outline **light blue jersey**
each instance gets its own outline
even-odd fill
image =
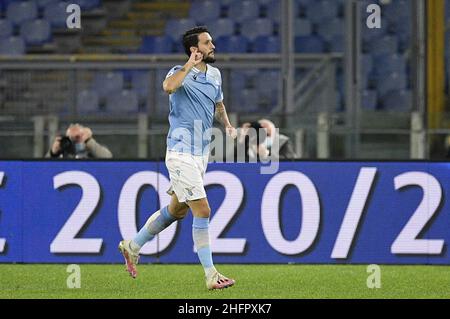
[[[170,109],[169,118],[170,127],[167,139],[167,145],[168,149],[195,155],[205,155],[209,153],[209,146],[210,142],[216,103],[223,101],[222,82],[220,71],[217,69],[207,64],[207,72],[200,72],[196,67],[192,68],[185,78],[181,86],[173,93],[169,95],[169,105]],[[170,70],[166,78],[172,75],[183,67],[178,65]]]

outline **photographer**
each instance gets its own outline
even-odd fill
[[[44,157],[51,158],[65,158],[86,159],[99,158],[97,159],[106,158],[112,158],[112,154],[108,148],[102,145],[98,144],[92,136],[92,130],[79,124],[71,124],[67,130],[65,136],[57,136],[51,148]]]
[[[247,162],[250,160],[265,160],[269,157],[279,160],[288,159],[294,159],[297,157],[293,149],[293,147],[289,137],[278,133],[274,124],[274,123],[266,119],[262,119],[251,123],[244,123],[241,128],[238,142],[241,146],[244,145],[245,153],[245,158],[240,158],[234,157],[239,161],[243,161]],[[276,140],[277,140],[279,147],[278,154],[274,154],[272,151],[273,146]]]

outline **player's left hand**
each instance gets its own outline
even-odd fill
[[[226,131],[227,135],[234,139],[236,139],[237,135],[237,131],[232,125],[226,127]]]

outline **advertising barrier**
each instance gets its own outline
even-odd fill
[[[426,162],[365,162],[300,161],[280,163],[278,172],[274,174],[260,174],[261,163],[210,163],[205,178],[205,184],[212,213],[210,229],[212,247],[215,263],[318,263],[450,264],[447,248],[450,238],[450,204],[447,200],[450,188],[450,163]],[[166,192],[170,184],[164,162],[127,161],[0,161],[0,263],[122,263],[122,257],[117,248],[119,240],[132,238],[153,212],[169,203],[170,197]],[[192,217],[189,213],[185,219],[173,224],[143,247],[140,263],[198,263],[192,240]]]

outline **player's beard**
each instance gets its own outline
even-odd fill
[[[209,56],[211,55],[206,55],[206,56],[203,60],[203,62],[208,63],[215,63],[216,60],[215,57]]]

